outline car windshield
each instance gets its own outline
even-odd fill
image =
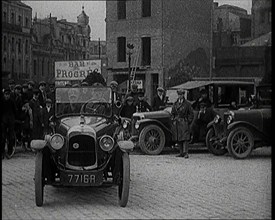
[[[56,116],[71,114],[85,114],[102,115],[108,117],[111,115],[111,106],[112,102],[111,99],[111,88],[107,87],[66,87],[64,88],[56,88],[56,103],[55,112]]]

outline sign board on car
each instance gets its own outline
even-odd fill
[[[72,80],[82,80],[86,78],[91,72],[96,71],[100,73],[101,73],[101,60],[81,60],[77,61],[59,61],[55,62],[55,80],[61,80],[65,81]]]

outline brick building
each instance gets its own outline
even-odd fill
[[[252,17],[252,34],[253,38],[256,38],[260,36],[268,33],[271,32],[272,18],[272,5],[271,0],[252,0],[252,11],[251,9]]]
[[[140,87],[144,89],[149,101],[150,102],[158,86],[166,86],[171,78],[175,77],[173,70],[177,65],[184,66],[188,66],[197,69],[196,76],[209,75],[209,70],[210,52],[211,14],[212,0],[207,0],[203,1],[199,0],[175,0],[171,1],[159,0],[142,0],[132,1],[121,0],[117,1],[106,1],[106,32],[108,67],[108,82],[115,79],[122,86],[125,92],[128,78],[129,52],[131,53],[131,66],[136,68],[135,80],[139,82]],[[131,50],[127,48],[127,44],[133,44],[134,48]]]
[[[214,40],[213,47],[216,48],[223,47],[236,46],[240,45],[250,40],[251,40],[251,15],[247,14],[247,10],[236,6],[230,5],[225,4],[225,5],[218,6],[217,2],[214,3],[213,24],[213,42]]]
[[[5,0],[1,1],[2,7],[2,31],[1,35],[2,43],[2,85],[6,87],[8,79],[15,79],[18,83],[24,79],[30,79],[31,69],[31,61],[32,57],[31,48],[31,31],[32,8],[18,0],[18,1]]]

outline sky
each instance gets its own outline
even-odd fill
[[[105,23],[106,11],[106,3],[104,0],[98,1],[80,1],[82,0],[74,1],[21,1],[32,7],[33,11],[33,18],[37,12],[37,18],[42,18],[49,17],[50,13],[52,17],[57,17],[57,19],[65,19],[71,22],[77,22],[77,16],[81,14],[82,10],[82,6],[84,6],[84,11],[89,17],[89,24],[91,28],[91,40],[98,40],[99,38],[102,40],[106,40],[106,27]],[[220,6],[223,4],[228,4],[236,6],[243,8],[247,10],[250,15],[251,12],[252,0],[214,0],[214,2],[218,2]]]

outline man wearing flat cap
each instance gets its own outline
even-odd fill
[[[39,84],[39,95],[38,99],[40,104],[42,107],[42,108],[45,107],[46,103],[47,96],[46,91],[46,83],[45,81],[41,81]]]
[[[138,94],[138,101],[136,105],[136,111],[139,112],[147,112],[152,111],[152,108],[145,99],[144,92],[145,91],[139,91]]]
[[[158,95],[154,96],[152,103],[152,107],[153,111],[156,111],[161,110],[165,108],[165,96],[164,89],[162,87],[158,87],[157,90],[157,94]]]
[[[33,124],[32,135],[32,139],[42,139],[43,137],[43,130],[42,123],[43,123],[41,111],[42,111],[42,106],[40,106],[40,103],[38,99],[39,95],[39,91],[38,89],[34,89],[33,92],[33,98],[30,100],[29,105],[31,107],[33,116]]]
[[[16,118],[15,129],[16,137],[19,144],[21,144],[21,138],[22,128],[21,123],[22,107],[24,103],[23,102],[21,92],[22,88],[19,84],[14,87],[14,97],[16,108],[16,113],[15,120]]]
[[[33,81],[29,81],[28,84],[28,98],[30,101],[33,97],[33,92],[35,84]]]
[[[46,105],[42,110],[42,118],[43,126],[42,126],[44,129],[43,134],[46,135],[44,134],[49,134],[51,133],[51,129],[49,125],[50,123],[49,119],[54,115],[54,112],[52,104],[52,100],[48,98],[47,100],[46,98]]]
[[[11,91],[8,87],[7,89],[4,89],[4,93],[2,97],[1,98],[1,103],[4,108],[2,108],[1,129],[2,136],[1,141],[2,159],[4,159],[5,153],[5,141],[8,140],[8,150],[6,156],[9,158],[13,155],[15,147],[14,145],[15,141],[14,136],[14,131],[15,121],[16,109],[14,101],[10,98]]]
[[[15,85],[15,81],[12,79],[10,79],[8,83],[9,83],[9,89],[11,90],[10,97],[12,100],[15,100],[15,93],[14,95],[15,91],[14,92]]]
[[[136,106],[134,104],[134,98],[132,96],[128,96],[126,99],[124,104],[120,112],[120,116],[123,117],[129,118],[131,119],[133,114],[136,112]]]
[[[28,90],[28,86],[26,83],[22,85],[22,91],[21,95],[23,103],[29,102],[30,98],[29,100]]]
[[[171,113],[172,117],[172,128],[173,140],[176,141],[179,146],[180,152],[181,153],[177,156],[179,157],[183,157],[188,158],[188,143],[190,140],[191,133],[190,130],[190,126],[193,120],[194,116],[193,109],[190,103],[186,100],[185,99],[184,94],[185,94],[184,90],[180,89],[177,91],[178,97],[177,101],[173,104]]]
[[[132,96],[134,99],[134,105],[137,105],[138,101],[138,85],[136,84],[132,84],[131,89],[132,90],[125,95],[125,101],[128,96]]]

